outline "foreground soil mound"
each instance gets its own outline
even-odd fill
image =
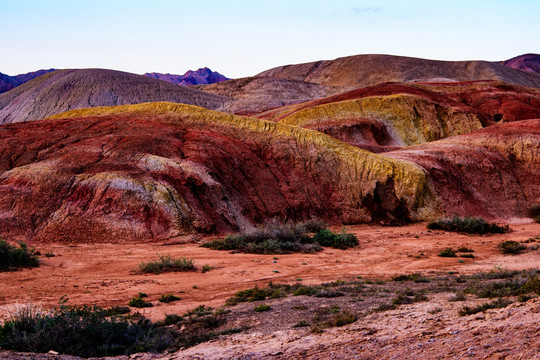
[[[540,119],[535,119],[491,126],[474,132],[470,134],[453,137],[431,143],[391,152],[386,155],[415,162],[428,171],[430,179],[442,207],[447,215],[475,215],[506,220],[514,218],[526,217],[527,209],[540,201]]]
[[[219,109],[231,99],[223,97],[144,76],[117,71],[101,69],[77,69],[75,70],[60,70],[41,76],[22,85],[6,93],[0,95],[0,124],[42,119],[49,116],[73,109],[100,106],[109,106],[158,101],[167,101],[197,105],[212,109]]]
[[[431,198],[425,171],[413,163],[377,155],[343,143],[321,133],[278,123],[230,115],[188,105],[165,103],[150,103],[139,105],[75,110],[44,121],[2,126],[0,145],[0,233],[46,240],[90,242],[165,238],[192,232],[219,232],[237,230],[273,217],[296,220],[317,216],[334,223],[388,222],[421,219],[431,212]]]

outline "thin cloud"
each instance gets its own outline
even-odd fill
[[[351,9],[354,13],[358,14],[367,13],[374,13],[378,12],[383,8],[379,7],[368,7],[362,8],[358,7],[354,7]]]

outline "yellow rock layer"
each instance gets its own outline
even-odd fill
[[[282,119],[279,123],[303,127],[324,122],[339,121],[344,119],[365,118],[372,118],[386,123],[391,131],[403,145],[411,145],[429,142],[451,136],[464,134],[482,128],[480,120],[472,113],[449,107],[443,107],[421,97],[411,95],[399,94],[388,96],[377,96],[320,105],[304,109],[294,113]]]

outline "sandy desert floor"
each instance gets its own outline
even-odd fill
[[[424,222],[402,227],[354,226],[346,228],[357,235],[361,246],[347,250],[326,249],[316,254],[259,255],[224,252],[199,247],[200,239],[195,243],[186,243],[190,238],[174,239],[163,243],[89,244],[29,243],[43,254],[52,253],[54,257],[43,257],[40,268],[0,274],[0,313],[4,317],[18,304],[41,304],[46,308],[56,305],[62,296],[67,296],[71,305],[88,304],[104,306],[127,305],[128,300],[142,291],[155,306],[139,311],[153,320],[162,320],[166,314],[181,314],[201,304],[214,307],[224,306],[225,300],[240,290],[265,285],[269,282],[314,284],[341,279],[387,279],[392,276],[417,272],[430,276],[450,273],[469,274],[496,269],[522,270],[540,268],[540,250],[534,248],[540,242],[540,223],[513,224],[511,234],[475,236],[427,230]],[[529,359],[537,356],[540,344],[540,302],[536,298],[526,303],[516,303],[505,309],[491,310],[486,315],[462,317],[457,316],[456,304],[446,301],[453,294],[437,293],[426,303],[411,304],[385,313],[374,313],[351,325],[328,330],[321,334],[312,334],[307,330],[251,331],[197,346],[164,358],[218,359],[301,358],[319,359],[378,358],[412,359],[417,358],[518,358]],[[199,271],[186,273],[137,274],[138,265],[159,255],[194,259]],[[519,255],[503,255],[496,247],[503,240],[523,241],[538,238],[527,251]],[[436,255],[445,247],[456,248],[463,245],[474,249],[476,258],[443,258]],[[162,294],[175,294],[183,299],[168,305],[157,301]],[[205,273],[200,271],[204,263],[215,268]],[[430,308],[437,309],[437,314],[428,314]],[[143,358],[155,356],[146,354]]]

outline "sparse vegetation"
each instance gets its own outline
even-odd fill
[[[540,204],[537,204],[532,206],[528,209],[528,213],[529,217],[530,217],[538,223],[540,223]]]
[[[209,264],[204,264],[201,269],[202,273],[205,273],[215,268],[214,266],[210,266]]]
[[[428,223],[427,228],[434,230],[443,230],[453,232],[476,234],[497,234],[510,232],[509,225],[501,226],[494,223],[487,223],[483,218],[465,217],[454,217],[451,219],[440,219],[436,221]]]
[[[161,352],[173,344],[173,335],[166,329],[160,328],[146,319],[131,320],[111,314],[111,311],[97,307],[82,306],[76,307],[62,305],[47,313],[34,306],[20,307],[0,328],[0,348],[19,351],[40,352],[44,353],[52,349],[63,354],[87,357],[95,357],[125,355],[146,351]]]
[[[34,249],[28,247],[26,243],[20,242],[18,243],[19,247],[12,246],[4,240],[0,238],[0,272],[17,270],[23,268],[31,268],[39,266],[39,260]]]
[[[459,256],[463,258],[475,258],[475,255],[470,253],[466,253],[464,254],[460,254]]]
[[[181,300],[181,298],[172,294],[164,294],[160,297],[159,301],[163,303],[169,303]]]
[[[497,245],[498,249],[504,253],[505,254],[518,254],[527,249],[526,245],[518,243],[517,241],[509,240],[501,242]]]
[[[450,248],[445,248],[439,252],[438,256],[443,257],[457,257],[456,251],[454,249]]]
[[[141,308],[151,307],[154,305],[151,303],[146,301],[143,297],[139,296],[130,299],[128,304],[130,307]]]
[[[201,246],[217,250],[232,250],[247,253],[276,254],[291,253],[295,252],[312,253],[322,250],[321,246],[327,246],[342,249],[344,249],[358,245],[358,241],[355,235],[347,233],[344,229],[341,233],[336,234],[325,228],[322,228],[322,223],[312,221],[295,225],[291,223],[282,223],[274,219],[255,229],[246,232],[228,236],[202,244]],[[316,231],[314,235],[310,237],[309,233]]]
[[[269,311],[271,310],[271,306],[267,304],[260,304],[254,308],[254,311],[259,312],[264,312]]]
[[[459,311],[459,315],[463,316],[475,314],[479,312],[483,312],[489,309],[499,308],[503,308],[506,307],[512,303],[512,302],[506,299],[501,298],[494,301],[487,303],[482,304],[474,307],[465,306]]]
[[[158,256],[158,258],[153,259],[148,262],[144,262],[139,265],[139,273],[147,273],[160,274],[166,272],[177,272],[192,271],[196,271],[197,269],[192,259],[187,259],[184,257],[177,259],[173,258],[169,255],[164,256]]]

